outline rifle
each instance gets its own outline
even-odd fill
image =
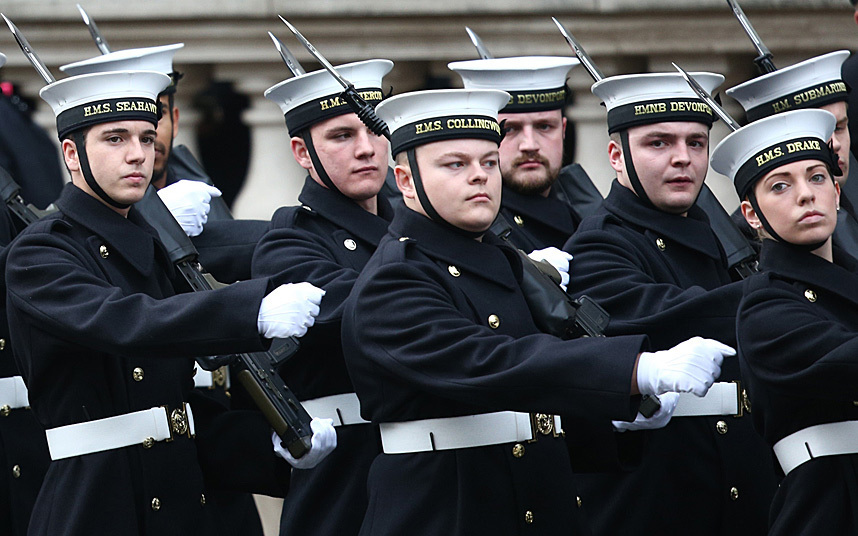
[[[279,340],[268,352],[241,353],[234,356],[197,358],[198,363],[206,370],[213,370],[229,362],[237,372],[237,379],[245,388],[293,457],[299,458],[310,450],[312,434],[310,426],[311,418],[277,372],[279,365],[297,351],[299,343],[293,338]],[[203,292],[226,286],[212,278],[198,261],[198,254],[195,247],[155,192],[154,187],[150,186],[145,196],[155,197],[148,202],[139,204],[140,212],[157,231],[170,259],[194,292]]]
[[[56,211],[53,203],[44,210],[39,209],[31,204],[26,204],[20,196],[20,187],[6,170],[0,167],[0,198],[6,204],[9,209],[20,221],[25,226],[35,222],[46,215]]]
[[[727,0],[728,4],[751,41],[759,56],[753,60],[760,73],[765,74],[776,71],[777,69],[773,62],[773,56],[769,49],[764,44],[751,23],[736,0]]]

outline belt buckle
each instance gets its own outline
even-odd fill
[[[539,413],[530,413],[531,434],[532,438],[528,442],[532,443],[537,441],[540,435],[545,436],[559,437],[563,434],[563,430],[558,430],[554,423],[556,423],[555,416],[551,414]]]
[[[729,382],[736,385],[737,407],[739,411],[731,416],[738,419],[743,416],[746,410],[749,414],[751,411],[750,401],[746,391],[742,387],[741,381],[736,380]]]
[[[212,385],[209,389],[213,389],[219,387],[223,388],[226,382],[227,368],[226,364],[211,372],[212,380]]]
[[[180,408],[176,408],[171,411],[168,406],[160,406],[166,410],[170,434],[170,438],[165,440],[167,443],[173,441],[176,437],[184,435],[189,438],[192,438],[187,412],[187,403],[183,402]]]

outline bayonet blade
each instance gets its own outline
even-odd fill
[[[481,59],[493,59],[494,57],[488,50],[479,36],[470,28],[466,26],[465,29],[468,34],[478,53]]]
[[[763,42],[749,20],[736,0],[727,0],[728,4],[755,48],[759,56],[755,61],[758,65],[763,73],[774,72],[776,68],[772,61],[773,55]]]
[[[712,97],[692,76],[674,62],[671,64],[680,72],[682,76],[699,97],[705,102],[732,131],[738,130],[740,126]]]
[[[598,68],[593,61],[580,44],[559,20],[552,16],[553,21],[559,30],[575,53],[578,58],[596,83],[605,78],[603,74]]]
[[[32,49],[28,41],[19,30],[16,25],[3,14],[1,12],[0,15],[4,19],[22,51],[39,74],[47,84],[54,83],[56,80],[49,70]]]
[[[336,70],[295,27],[284,18],[282,16],[278,15],[280,19],[290,30],[305,47],[322,65],[336,80],[345,89],[353,88],[352,84],[341,77]]]
[[[299,76],[307,73],[305,70],[291,52],[270,30],[268,33],[281,57],[294,76]]]
[[[94,20],[90,18],[84,9],[80,4],[76,4],[78,10],[81,15],[84,22],[87,26],[92,37],[101,54],[107,54],[111,52],[109,45],[99,30]]]

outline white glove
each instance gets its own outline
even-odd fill
[[[720,373],[720,368],[724,357],[737,354],[734,349],[715,340],[698,337],[693,337],[669,349],[652,353],[644,352],[640,355],[637,372],[638,387],[641,394],[658,395],[668,392],[690,392],[698,396],[704,396]]]
[[[268,339],[283,338],[294,336],[299,337],[305,335],[309,327],[314,325],[315,318],[319,313],[321,300],[324,295],[325,291],[307,282],[282,284],[262,299],[258,315],[258,329],[260,334]]]
[[[559,273],[561,277],[561,287],[565,291],[570,279],[569,276],[569,262],[573,259],[572,255],[554,247],[549,247],[539,250],[535,250],[528,254],[528,257],[537,262],[545,261],[552,265]]]
[[[299,459],[294,459],[287,449],[282,446],[280,437],[274,432],[272,432],[272,441],[275,453],[286,461],[296,469],[312,469],[337,447],[337,436],[332,419],[328,419],[312,418],[310,425],[313,433],[310,450]]]
[[[213,186],[200,181],[186,180],[181,180],[175,183],[158,190],[158,194],[188,236],[193,237],[200,234],[207,220],[210,209],[210,202],[212,198],[221,196],[221,191]]]
[[[633,422],[621,421],[612,421],[614,429],[619,432],[629,431],[659,429],[667,425],[670,420],[678,402],[679,393],[668,392],[658,396],[661,407],[652,417],[648,418],[638,413]]]

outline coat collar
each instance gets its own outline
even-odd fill
[[[552,188],[547,197],[539,195],[523,195],[504,186],[502,192],[502,206],[514,212],[520,213],[543,224],[571,236],[577,227],[569,206],[558,199],[556,192],[556,188]]]
[[[812,253],[795,249],[774,240],[765,239],[763,243],[760,258],[760,266],[762,270],[778,275],[790,280],[800,281],[817,288],[821,288],[850,301],[858,305],[858,261],[843,250],[834,245],[833,253],[834,263],[831,263]]]
[[[489,232],[484,235],[482,242],[458,234],[436,223],[427,217],[408,208],[404,204],[396,207],[394,218],[390,225],[389,234],[396,238],[407,237],[413,240],[417,247],[429,255],[460,269],[479,276],[511,289],[516,287],[515,271],[514,251],[504,245],[502,241]]]
[[[341,228],[346,229],[362,240],[377,246],[381,238],[386,234],[388,225],[393,216],[393,210],[385,197],[378,194],[378,215],[373,215],[342,194],[328,189],[320,185],[307,175],[302,191],[299,196],[299,201],[304,205]]]
[[[616,180],[612,184],[610,192],[605,202],[606,209],[624,220],[664,236],[686,247],[716,260],[722,260],[723,256],[721,248],[705,214],[696,204],[689,210],[686,217],[667,213],[644,205],[634,192],[625,187]]]
[[[153,270],[156,233],[136,210],[132,206],[126,219],[70,182],[64,188],[56,204],[61,212],[69,219],[84,227],[109,245],[112,250],[116,252],[143,275],[149,275]]]

